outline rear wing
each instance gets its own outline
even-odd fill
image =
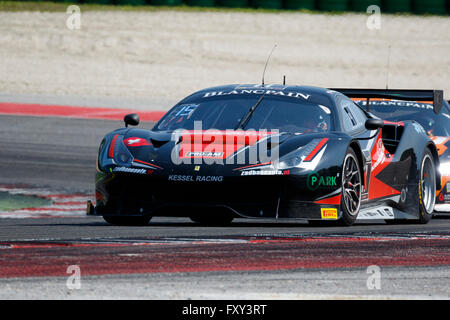
[[[440,113],[443,103],[443,90],[422,90],[400,89],[350,89],[352,88],[344,89],[345,88],[338,89],[334,88],[330,88],[330,89],[341,93],[345,95],[350,98],[363,98],[367,99],[366,107],[369,112],[369,102],[371,98],[380,98],[400,100],[411,101],[428,101],[433,102],[433,108],[435,113],[438,114]]]

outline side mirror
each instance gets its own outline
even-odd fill
[[[135,126],[136,126],[140,123],[139,116],[138,114],[129,114],[124,117],[125,126],[128,127],[128,125]]]
[[[366,129],[371,130],[376,130],[383,127],[384,125],[384,124],[383,120],[379,119],[369,118],[370,119],[366,120],[365,125]]]

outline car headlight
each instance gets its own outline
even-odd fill
[[[450,176],[450,162],[446,162],[448,163],[441,163],[439,169],[440,172],[442,176]]]
[[[315,148],[319,144],[322,139],[313,139],[310,143],[291,152],[280,158],[276,166],[277,169],[286,169],[291,168],[298,167],[302,162]]]
[[[116,163],[123,166],[130,165],[133,159],[133,156],[123,142],[123,137],[120,138],[122,139],[118,139],[117,144],[117,152],[114,157]]]
[[[277,165],[277,169],[284,169],[296,167],[300,164],[305,157],[306,156],[303,156],[302,148],[300,148],[288,154],[280,159]]]
[[[116,166],[128,166],[132,165],[133,157],[131,153],[125,145],[123,141],[123,135],[116,134],[112,139],[108,147],[106,149],[106,145],[104,142],[100,153],[100,157],[101,161],[99,163],[99,167],[105,169],[103,170],[108,170],[108,168]],[[102,153],[105,156],[101,157]]]

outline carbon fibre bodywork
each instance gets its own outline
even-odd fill
[[[313,100],[330,116],[327,130],[316,130],[312,132],[286,132],[268,127],[264,130],[247,131],[234,128],[210,131],[185,128],[182,132],[160,129],[170,112],[151,130],[131,128],[121,128],[106,135],[99,149],[96,180],[96,206],[89,214],[108,216],[189,216],[193,209],[202,207],[211,208],[223,207],[239,216],[257,218],[295,218],[311,220],[339,220],[343,215],[344,162],[351,148],[356,155],[361,178],[359,219],[417,219],[421,216],[420,207],[421,196],[420,183],[421,162],[427,149],[432,154],[435,165],[440,165],[436,146],[420,125],[413,121],[406,121],[395,123],[387,122],[382,129],[367,129],[361,121],[376,117],[359,108],[347,97],[333,90],[312,87],[286,86],[230,85],[202,90],[184,99],[174,107],[188,105],[193,101],[201,101],[213,93],[240,95],[244,97],[277,95],[276,99],[296,101],[292,99]],[[195,152],[185,152],[184,147],[188,147],[195,141],[200,142],[201,148]],[[190,159],[181,163],[174,163],[174,154]],[[262,148],[271,155],[277,154],[268,161],[261,153]],[[245,155],[246,163],[235,161],[239,155]],[[437,187],[440,187],[440,175],[436,172]],[[253,161],[249,161],[253,154],[258,155]],[[219,145],[224,147],[216,152]],[[215,134],[215,140],[209,137]],[[240,138],[242,143],[236,143]]]

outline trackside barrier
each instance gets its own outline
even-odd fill
[[[411,12],[412,10],[412,4],[411,0],[384,0],[383,3],[382,10],[389,13],[404,13]]]
[[[84,3],[93,4],[115,4],[115,0],[83,0],[81,1],[76,1],[80,3],[80,2]],[[74,0],[73,2],[75,2]]]
[[[446,14],[446,0],[413,0],[413,11],[414,13],[423,14],[427,13],[434,14]]]
[[[175,6],[180,5],[182,4],[182,0],[147,0],[147,1],[150,5],[163,6]]]
[[[315,8],[315,0],[285,0],[284,3],[284,8],[287,9],[299,10],[300,9],[314,10]]]
[[[252,2],[252,6],[256,8],[271,9],[282,9],[283,7],[283,1],[281,0],[253,0]]]
[[[333,12],[341,12],[348,11],[365,12],[370,5],[376,5],[381,8],[381,12],[392,13],[406,13],[446,15],[450,14],[450,0],[49,0],[52,2],[79,3],[111,5],[143,5],[166,6],[175,6],[182,5],[204,7],[253,8],[278,9],[299,10],[303,9]],[[39,1],[46,2],[45,0],[17,0],[20,1]]]
[[[217,0],[217,5],[221,7],[238,8],[244,8],[249,7],[249,0]]]
[[[144,5],[146,4],[146,0],[115,0],[115,4],[120,5]]]
[[[349,5],[349,9],[352,11],[362,12],[366,12],[368,7],[372,5],[376,5],[380,7],[381,9],[381,0],[350,0]]]
[[[348,9],[348,2],[350,1],[344,0],[317,0],[317,9],[324,11],[347,11]]]
[[[215,0],[187,0],[183,1],[189,6],[206,7],[214,7],[215,5]]]
[[[52,0],[52,2],[60,2],[76,4],[77,3],[81,3],[81,1],[79,0]],[[40,0],[25,0],[23,1],[30,2],[37,2]],[[107,4],[113,4],[113,1],[112,0]],[[87,3],[87,1],[83,1],[86,3]],[[93,3],[92,1],[91,3]]]

